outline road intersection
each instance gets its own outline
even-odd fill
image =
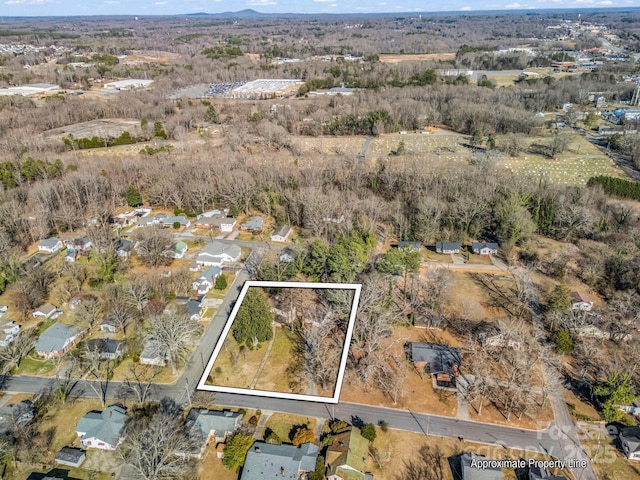
[[[530,430],[397,409],[345,402],[332,405],[295,400],[277,399],[235,394],[216,393],[215,403],[222,406],[257,409],[324,418],[337,418],[356,423],[364,422],[377,424],[383,420],[390,428],[404,431],[451,438],[462,438],[467,441],[486,443],[488,449],[503,450],[507,447],[548,454],[561,460],[580,459],[589,460],[577,437],[575,426],[559,393],[550,396],[556,420],[546,429]],[[182,374],[173,384],[155,384],[151,394],[154,399],[169,397],[181,404],[188,403],[228,318],[229,313],[245,281],[249,280],[269,248],[266,244],[251,243],[252,251],[248,260],[236,276],[226,296],[205,331],[198,346],[185,366]],[[50,388],[55,388],[56,380],[52,378],[28,376],[12,376],[4,379],[2,390],[11,393],[38,393]],[[96,397],[95,392],[87,380],[78,380],[73,385],[71,394],[84,397]],[[124,384],[111,381],[106,387],[106,398],[117,399]],[[591,466],[585,469],[574,470],[581,480],[597,480]]]

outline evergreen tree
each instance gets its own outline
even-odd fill
[[[254,441],[252,436],[238,432],[226,440],[222,462],[228,469],[234,472],[238,472],[240,468],[243,464],[247,453]]]
[[[227,280],[225,275],[224,274],[220,274],[216,279],[214,287],[214,289],[222,291],[226,289],[228,284],[227,285]]]
[[[143,204],[142,199],[140,192],[135,186],[131,185],[127,189],[125,195],[126,200],[128,205],[132,207],[137,207]]]
[[[377,435],[376,430],[374,425],[370,423],[367,423],[362,426],[361,430],[361,434],[363,438],[367,439],[368,441],[372,442],[376,439]]]
[[[273,315],[271,311],[271,306],[262,290],[257,288],[250,288],[247,292],[238,311],[237,315],[232,327],[232,333],[235,340],[239,343],[246,343],[249,347],[256,338],[258,342],[269,341],[273,335],[272,325],[273,319]]]
[[[622,419],[623,413],[618,407],[630,404],[635,397],[633,393],[634,386],[629,375],[615,372],[594,388],[594,394],[600,398],[602,406],[602,415],[605,421],[610,422],[618,421]]]

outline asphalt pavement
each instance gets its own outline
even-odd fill
[[[551,395],[556,419],[554,424],[546,430],[529,430],[413,412],[406,410],[343,402],[333,405],[296,400],[275,399],[246,395],[215,393],[215,403],[219,405],[275,411],[321,418],[337,418],[356,424],[363,422],[377,424],[384,420],[393,429],[489,444],[488,448],[502,449],[508,447],[546,453],[562,459],[586,457],[575,432],[575,426],[560,395]],[[178,380],[172,384],[156,384],[151,394],[151,398],[171,397],[181,404],[188,403],[210,357],[227,320],[232,304],[237,298],[242,286],[251,276],[255,267],[271,246],[246,241],[253,249],[251,254],[260,258],[250,258],[237,275],[221,305],[204,332],[200,342]],[[23,376],[6,377],[1,390],[11,393],[37,393],[56,385],[55,379],[43,377]],[[78,380],[73,384],[72,395],[95,397],[94,391],[85,380]],[[106,398],[117,398],[123,383],[111,381],[106,388]],[[579,472],[583,480],[596,480],[595,474],[590,467]],[[237,245],[246,243],[234,241]],[[187,234],[181,238],[191,238]]]

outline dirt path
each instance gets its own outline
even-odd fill
[[[267,361],[273,346],[275,338],[275,326],[272,326],[273,332],[272,338],[270,341],[264,356],[254,378],[249,388],[254,390]]]
[[[439,268],[462,272],[478,273],[482,273],[499,275],[503,275],[507,273],[507,269],[495,265],[473,264],[457,264],[434,262],[429,262],[421,266],[421,271],[424,271],[428,269]]]

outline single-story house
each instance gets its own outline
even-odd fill
[[[17,324],[12,321],[0,325],[0,347],[6,347],[14,341],[16,336],[19,332],[21,327]]]
[[[492,348],[509,348],[517,350],[521,350],[523,346],[522,338],[520,334],[503,329],[499,321],[497,322],[482,322],[473,329],[473,334],[475,334],[478,341],[481,345]]]
[[[37,354],[47,359],[61,356],[75,346],[85,333],[86,329],[70,325],[59,323],[54,323],[41,334],[36,342],[35,349]]]
[[[369,447],[369,441],[364,438],[356,428],[351,427],[346,430],[334,435],[332,444],[327,447],[325,457],[325,461],[330,478],[347,478],[350,480],[364,480]]]
[[[126,411],[124,408],[117,405],[108,406],[103,412],[95,411],[89,412],[79,420],[76,429],[76,433],[81,439],[82,446],[86,448],[95,448],[105,450],[115,450],[118,445],[122,440],[122,431],[125,423]]]
[[[461,471],[453,471],[453,478],[459,478],[462,480],[503,480],[503,474],[500,468],[489,466],[485,468],[480,468],[477,466],[477,462],[489,460],[488,458],[481,455],[477,455],[473,453],[464,452],[459,456],[460,462],[458,466],[455,462],[450,462],[452,470],[457,466]]]
[[[48,254],[54,253],[62,249],[64,245],[63,244],[62,240],[56,237],[49,237],[51,238],[44,239],[39,242],[38,247],[39,252],[44,253],[50,253]]]
[[[185,420],[185,426],[189,429],[193,430],[195,434],[201,436],[203,440],[201,447],[198,452],[190,455],[200,458],[208,443],[213,439],[217,445],[224,443],[227,437],[234,433],[240,425],[242,420],[242,414],[237,412],[232,412],[228,410],[218,411],[194,408],[190,411]]]
[[[238,245],[214,241],[207,244],[198,254],[195,261],[201,266],[222,266],[222,264],[239,260],[241,256],[241,250]]]
[[[43,317],[47,319],[53,319],[57,318],[62,315],[63,311],[58,309],[57,307],[50,303],[46,303],[35,310],[32,314],[33,318]]]
[[[445,317],[441,315],[431,314],[425,314],[423,315],[415,315],[413,319],[413,326],[416,328],[422,328],[430,330],[441,330],[445,328],[446,322]]]
[[[182,241],[179,241],[174,244],[172,253],[172,257],[175,259],[182,259],[187,251],[188,247],[186,243]]]
[[[472,242],[472,253],[480,255],[488,255],[497,254],[499,247],[497,243],[477,242]]]
[[[174,223],[179,223],[181,227],[188,228],[191,224],[190,220],[188,220],[185,216],[179,215],[181,216],[167,216],[161,219],[160,219],[158,223],[161,223],[163,227],[168,228],[173,227]],[[158,218],[158,216],[155,217]]]
[[[280,262],[288,263],[292,263],[294,261],[294,257],[295,253],[293,249],[289,247],[287,247],[282,250],[279,257]]]
[[[90,351],[98,351],[100,358],[114,360],[122,356],[124,348],[124,342],[117,340],[103,338],[98,339],[92,339],[87,342],[87,349]]]
[[[228,213],[228,209],[220,210],[216,209],[212,209],[214,210],[207,211],[197,215],[196,219],[199,220],[203,218],[207,218],[224,216]]]
[[[146,342],[143,350],[140,355],[140,363],[145,365],[166,366],[166,356],[162,347],[155,341],[149,341]]]
[[[241,475],[239,480],[263,480],[267,479],[298,480],[305,474],[315,470],[316,463],[319,451],[317,446],[311,443],[305,443],[298,447],[291,445],[278,445],[259,442],[255,442],[247,453]]]
[[[204,229],[208,229],[219,230],[222,232],[231,232],[236,225],[237,221],[234,217],[219,216],[215,217],[202,217],[196,221],[196,228]]]
[[[197,292],[199,294],[206,294],[215,284],[216,279],[221,273],[221,268],[218,266],[211,266],[202,271],[198,277],[193,283],[193,287]]]
[[[0,408],[0,435],[8,433],[15,427],[25,426],[35,418],[35,408],[30,400],[24,400],[14,404],[5,406]]]
[[[291,227],[287,225],[278,226],[269,239],[274,242],[286,242],[288,238],[292,233]]]
[[[82,237],[78,237],[73,240],[67,241],[65,243],[67,249],[77,252],[82,253],[86,253],[92,248],[92,241],[88,237],[84,236]]]
[[[574,291],[570,293],[570,296],[573,310],[590,311],[595,303],[578,292]]]
[[[419,242],[413,241],[399,241],[397,245],[398,250],[399,249],[404,249],[420,251],[423,245]]]
[[[113,315],[109,315],[100,323],[99,328],[102,332],[116,333],[120,327],[118,323]]]
[[[460,251],[460,243],[454,242],[436,242],[436,252],[443,254],[458,254]]]
[[[85,461],[86,457],[85,451],[77,448],[68,447],[64,447],[55,455],[55,462],[61,465],[73,467],[79,467]]]
[[[640,426],[631,426],[629,427],[622,427],[619,431],[618,438],[624,455],[630,460],[635,460],[640,461]]]
[[[253,233],[261,233],[264,228],[264,219],[260,216],[253,216],[248,220],[242,224],[241,223],[240,229],[243,231],[247,231]]]
[[[162,216],[161,215],[163,214],[159,214],[155,216],[144,216],[139,219],[137,223],[138,228],[139,227],[143,227],[159,225],[164,218],[166,218],[166,215]]]
[[[115,245],[116,253],[119,257],[128,258],[133,250],[134,246],[132,241],[124,239],[118,239]]]
[[[566,480],[566,477],[558,475],[552,473],[547,469],[541,466],[537,465],[533,465],[528,468],[528,480]],[[498,478],[502,479],[502,475]]]
[[[459,375],[459,369],[461,362],[461,356],[458,349],[445,345],[420,342],[412,342],[408,345],[410,358],[416,368],[429,373],[436,381],[439,386],[448,387],[455,386],[456,377]]]
[[[182,307],[186,312],[191,320],[195,321],[199,321],[202,319],[203,307],[202,303],[199,300],[191,299],[182,305]]]

